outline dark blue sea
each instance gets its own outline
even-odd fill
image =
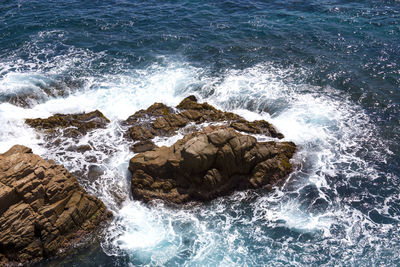
[[[70,256],[44,262],[39,266],[400,266],[400,1],[281,0],[153,1],[1,0],[0,5],[0,154],[16,143],[32,147],[35,153],[64,165],[77,176],[84,188],[101,199],[114,214],[114,219],[91,246],[78,249]],[[135,112],[156,102],[175,105],[191,94],[223,110],[235,112],[250,120],[264,119],[274,124],[287,140],[295,142],[299,148],[293,160],[296,169],[283,186],[267,194],[264,190],[240,192],[202,205],[190,204],[178,209],[159,203],[145,205],[129,197],[128,159],[134,155],[129,149],[119,122]],[[96,110],[102,111],[111,121],[109,127],[89,133],[78,141],[62,139],[58,147],[48,146],[44,137],[24,124],[24,118],[47,117],[56,113],[75,113]],[[89,144],[93,149],[82,154],[68,148],[72,145]],[[154,140],[160,145],[168,145],[180,138],[179,134],[174,137]],[[96,177],[88,175],[93,167],[102,170]]]

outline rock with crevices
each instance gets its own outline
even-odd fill
[[[282,139],[283,135],[277,131],[273,125],[263,120],[250,122],[238,115],[230,112],[225,112],[217,109],[206,102],[202,103],[198,102],[195,96],[191,95],[182,100],[180,104],[173,108],[161,103],[155,103],[147,109],[138,111],[122,123],[128,126],[127,134],[133,141],[146,141],[158,136],[170,136],[175,135],[178,130],[192,123],[197,124],[206,123],[222,123],[244,133],[257,134],[261,134],[265,136]]]
[[[111,213],[107,211],[102,201],[87,193],[79,184],[76,178],[65,169],[62,165],[58,165],[52,160],[47,161],[32,153],[30,148],[20,145],[16,145],[0,156],[0,265],[12,265],[37,261],[56,254],[60,251],[71,247],[90,232],[97,228],[100,223],[110,217]]]
[[[86,113],[66,114],[56,114],[51,116],[47,118],[25,119],[25,122],[31,127],[43,131],[47,134],[51,134],[55,132],[59,129],[64,129],[63,134],[70,137],[79,137],[83,135],[92,130],[100,128],[105,128],[110,121],[100,111],[96,110],[91,112]]]
[[[131,187],[134,198],[147,202],[156,199],[160,199],[179,204],[194,200],[199,201],[205,201],[229,194],[236,190],[241,190],[264,187],[268,188],[283,181],[293,169],[290,160],[295,152],[296,148],[295,144],[291,142],[258,142],[253,136],[241,134],[231,127],[223,126],[210,126],[201,131],[189,134],[169,147],[160,147],[143,153],[139,153],[130,160],[129,169],[132,174],[132,180]]]

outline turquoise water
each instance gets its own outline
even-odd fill
[[[17,142],[32,147],[34,152],[63,164],[76,175],[86,189],[103,200],[114,213],[115,219],[99,238],[98,243],[67,258],[55,260],[42,265],[97,266],[261,266],[337,265],[342,266],[400,266],[400,234],[398,230],[400,215],[400,126],[399,121],[400,89],[400,2],[396,1],[163,1],[136,2],[132,1],[18,1],[0,2],[0,147],[1,153]],[[285,135],[285,140],[295,141],[300,146],[293,163],[298,167],[285,185],[268,194],[261,190],[237,193],[202,205],[189,205],[179,210],[157,203],[151,207],[130,199],[127,162],[133,155],[123,137],[119,121],[157,101],[174,106],[189,94],[195,94],[198,98],[224,110],[234,111],[248,119],[265,119],[271,122]],[[94,150],[80,154],[69,150],[74,140],[61,139],[61,147],[53,147],[23,123],[24,118],[49,116],[53,114],[89,111],[100,109],[112,122],[108,128],[92,132],[80,140],[78,144],[90,144]],[[158,144],[172,144],[178,136],[169,139],[157,139]],[[88,175],[94,167],[102,171],[98,178]]]

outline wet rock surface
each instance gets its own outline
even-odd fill
[[[63,129],[63,135],[67,137],[78,137],[83,135],[92,130],[99,128],[105,128],[109,121],[100,111],[96,110],[88,113],[66,114],[56,114],[50,117],[43,119],[39,118],[35,119],[26,119],[25,122],[30,126],[38,130],[44,131],[45,133],[50,135],[55,133],[57,129]]]
[[[174,108],[165,105],[161,103],[155,103],[146,110],[140,110],[123,122],[128,128],[126,135],[135,141],[144,141],[149,140],[157,136],[172,136],[180,129],[191,123],[197,124],[206,123],[214,123],[221,122],[239,131],[254,134],[262,134],[266,136],[282,139],[283,135],[276,130],[273,126],[264,120],[258,121],[250,122],[238,115],[230,112],[224,112],[215,108],[207,103],[198,103],[195,96],[189,96]]]
[[[79,184],[76,178],[61,165],[56,165],[54,161],[47,161],[32,153],[32,149],[15,144],[9,151],[0,155],[0,265],[24,263],[40,260],[66,250],[77,244],[90,232],[96,229],[100,223],[110,217],[111,213],[107,211],[102,201],[88,194]]]
[[[131,148],[132,151],[136,153],[139,153],[151,150],[158,147],[150,140],[144,140],[146,141],[141,141],[134,144]]]
[[[292,165],[289,160],[295,152],[296,148],[295,144],[291,142],[257,142],[256,138],[237,132],[233,126],[211,126],[200,131],[189,134],[169,147],[161,147],[136,155],[130,160],[129,169],[132,174],[132,181],[131,185],[133,197],[147,202],[157,198],[170,202],[180,204],[193,200],[200,201],[206,201],[221,196],[229,194],[236,190],[240,190],[264,187],[268,188],[284,180],[292,170]],[[210,113],[205,116],[204,121],[212,116],[216,119],[229,117],[236,119],[236,123],[240,123],[241,118],[231,113],[221,113],[208,105],[198,104],[188,97],[179,106],[190,107],[194,110],[207,108]],[[175,129],[170,122],[172,120],[163,120],[164,117],[158,117],[158,121],[168,121],[169,124],[161,129]],[[259,125],[243,123],[250,128],[260,130]],[[244,128],[240,124],[237,128]],[[261,123],[264,126],[269,124]]]
[[[42,135],[43,142],[41,144],[48,149],[53,150],[56,155],[60,156],[70,154],[70,152],[76,152],[83,154],[94,150],[92,139],[96,129],[105,129],[110,122],[100,111],[96,110],[88,113],[64,114],[55,114],[47,118],[25,119],[25,123],[36,130]],[[75,172],[74,174],[81,176],[81,175]]]

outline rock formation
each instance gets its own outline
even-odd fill
[[[56,114],[48,118],[44,119],[39,118],[35,119],[26,119],[25,122],[30,126],[38,130],[41,130],[48,134],[54,133],[58,129],[64,129],[63,134],[70,137],[77,137],[81,136],[94,129],[99,128],[105,128],[109,121],[100,111],[96,110],[88,113],[68,114]]]
[[[140,141],[134,144],[131,148],[132,151],[136,153],[139,153],[151,150],[157,147],[151,140],[146,140],[144,141]]]
[[[256,138],[248,135],[244,135],[236,131],[231,123],[231,127],[223,126],[214,126],[208,127],[199,132],[195,132],[187,135],[170,147],[162,147],[138,154],[130,160],[129,169],[132,173],[132,189],[133,197],[147,202],[154,199],[160,199],[179,204],[192,200],[207,201],[219,196],[225,195],[237,190],[265,187],[269,187],[283,180],[292,170],[292,166],[289,160],[295,152],[297,146],[290,142],[257,142]],[[251,128],[246,122],[242,122],[238,116],[230,113],[223,114],[209,106],[205,105],[211,113],[202,118],[207,121],[213,115],[215,119],[228,118],[234,118],[241,129],[248,127],[258,133],[258,127]],[[157,121],[166,126],[156,128],[155,132],[160,129],[175,129],[176,125],[183,125],[173,122],[182,119],[181,115],[171,114],[169,110],[166,115],[157,118],[153,125],[158,125]],[[196,107],[200,106],[189,98],[182,103],[189,102]],[[195,115],[198,119],[203,117]],[[157,115],[161,109],[157,109]],[[148,130],[153,128],[141,128]]]
[[[86,193],[75,178],[62,165],[56,165],[54,161],[46,161],[39,156],[32,153],[32,149],[15,144],[9,151],[0,155],[0,265],[32,262],[55,254],[76,244],[81,238],[94,229],[102,221],[111,216],[110,212],[106,211],[104,204],[98,199]],[[41,125],[45,128],[49,126],[45,124]]]
[[[190,96],[182,101],[176,108],[172,108],[160,103],[155,103],[146,110],[140,110],[123,122],[123,124],[128,126],[127,136],[136,141],[144,141],[149,140],[157,136],[170,136],[175,134],[177,130],[188,125],[190,123],[198,124],[206,122],[213,123],[222,122],[239,131],[254,134],[260,134],[281,139],[283,135],[277,131],[271,124],[263,120],[259,121],[250,122],[236,114],[229,112],[224,112],[215,108],[207,103],[198,103],[196,97]]]
[[[232,112],[224,112],[215,108],[207,103],[198,103],[194,96],[189,96],[173,109],[161,103],[155,103],[146,110],[140,110],[123,122],[127,127],[127,137],[138,142],[133,145],[132,150],[138,154],[130,160],[129,169],[132,174],[132,189],[133,197],[147,202],[154,199],[161,199],[175,203],[184,203],[191,200],[206,201],[239,190],[264,187],[268,188],[282,181],[293,170],[290,161],[297,147],[292,142],[257,142],[256,138],[241,133],[257,134],[280,139],[284,137],[271,124],[263,120],[250,122]],[[157,136],[172,136],[183,127],[188,134],[183,138],[170,147],[156,147],[151,140]],[[202,123],[219,124],[204,128],[195,126]]]

